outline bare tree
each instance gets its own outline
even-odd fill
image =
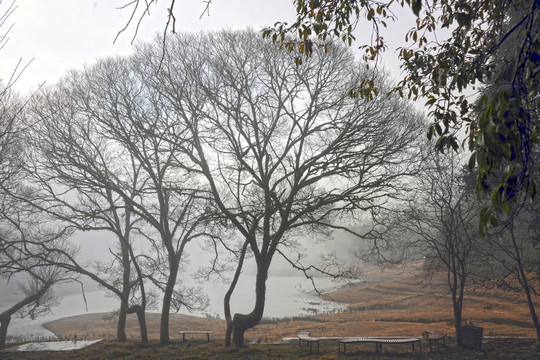
[[[540,325],[535,304],[534,297],[538,295],[536,285],[540,277],[540,232],[538,215],[540,203],[535,199],[531,202],[517,202],[516,206],[521,206],[519,210],[512,209],[511,216],[504,220],[504,225],[493,228],[486,238],[486,248],[485,255],[486,263],[491,265],[488,275],[488,285],[494,285],[500,289],[520,293],[525,296],[533,324],[535,328],[538,340],[540,341]]]
[[[287,242],[299,236],[318,237],[325,234],[324,229],[345,227],[348,216],[383,206],[387,199],[399,195],[404,185],[404,178],[414,173],[419,148],[415,141],[419,134],[419,121],[409,105],[395,98],[377,97],[368,102],[349,96],[348,90],[365,75],[365,67],[357,63],[350,52],[338,46],[328,48],[328,54],[315,52],[310,60],[299,66],[295,65],[290,55],[263,41],[252,31],[170,37],[162,64],[158,43],[140,49],[141,63],[147,66],[140,71],[167,98],[169,110],[189,132],[191,140],[180,149],[192,158],[191,170],[204,178],[210,188],[212,196],[223,217],[239,231],[248,243],[257,267],[255,288],[256,300],[254,308],[248,314],[235,314],[233,318],[233,344],[243,347],[245,331],[258,324],[264,313],[266,281],[275,254],[287,253]]]
[[[194,309],[205,306],[206,302],[197,289],[178,286],[178,275],[185,247],[191,240],[208,235],[205,231],[207,220],[205,216],[207,197],[196,181],[183,167],[179,149],[183,141],[185,130],[173,123],[161,103],[161,94],[146,87],[132,69],[133,65],[130,59],[104,59],[84,70],[71,72],[42,105],[40,120],[49,117],[49,129],[55,132],[54,136],[45,131],[40,140],[47,142],[46,154],[51,160],[34,173],[46,180],[39,183],[43,186],[56,177],[61,186],[68,186],[66,191],[55,196],[55,201],[70,195],[70,190],[81,194],[84,200],[77,205],[84,208],[84,228],[97,228],[91,222],[105,223],[102,227],[114,231],[121,238],[127,236],[135,224],[126,222],[132,215],[132,221],[137,220],[137,232],[150,243],[153,253],[144,257],[146,278],[163,291],[160,343],[169,343],[169,312],[183,306]],[[47,166],[55,170],[48,176],[46,171]],[[128,244],[128,239],[121,239],[120,244]],[[48,193],[57,191],[53,186]],[[130,256],[133,265],[135,256]]]
[[[481,266],[483,259],[481,255],[482,243],[478,228],[478,214],[481,204],[474,191],[474,180],[460,161],[460,157],[456,153],[444,154],[431,150],[421,173],[413,181],[415,191],[410,193],[410,199],[406,202],[398,203],[394,209],[378,214],[376,225],[371,233],[373,240],[370,256],[375,258],[384,265],[393,264],[411,260],[424,260],[421,270],[423,277],[431,281],[434,276],[444,274],[452,299],[456,337],[458,344],[462,343],[461,325],[463,304],[466,287],[472,276]]]
[[[54,242],[61,246],[70,233],[64,229],[52,226],[38,213],[24,209],[24,205],[13,201],[8,197],[3,197],[1,204],[0,221],[0,277],[9,281],[14,278],[18,280],[18,289],[21,296],[17,302],[9,306],[0,313],[0,348],[5,345],[8,327],[13,315],[18,314],[22,317],[29,317],[33,319],[40,315],[50,312],[51,308],[59,302],[53,291],[53,286],[59,283],[75,280],[59,267],[51,266],[37,257],[32,256],[33,243]],[[66,248],[65,251],[73,251]]]
[[[95,271],[90,273],[98,275],[100,285],[107,284],[120,290],[120,310],[117,331],[117,340],[126,341],[125,324],[127,313],[137,313],[139,321],[142,341],[147,343],[147,335],[145,313],[147,299],[144,283],[144,275],[132,245],[132,239],[134,228],[140,219],[127,210],[123,201],[107,184],[113,176],[118,176],[118,162],[120,157],[110,157],[111,147],[99,138],[93,128],[86,123],[69,118],[73,113],[64,111],[69,105],[68,100],[57,90],[43,89],[33,100],[27,111],[27,121],[34,124],[28,132],[27,137],[25,174],[27,182],[32,184],[35,192],[32,198],[12,192],[11,195],[23,202],[27,202],[40,211],[52,216],[70,228],[80,231],[110,231],[118,238],[119,256],[115,250],[110,252],[114,262],[118,261],[121,265],[121,281],[117,282],[117,275],[105,274]],[[126,178],[131,179],[131,197],[138,186],[137,172],[139,171],[134,164],[126,163],[122,170],[127,173]],[[72,263],[69,268],[83,274],[88,274],[87,265]],[[130,302],[137,291],[141,294],[137,303]],[[135,277],[132,276],[132,266],[135,271]],[[95,270],[99,270],[96,266],[91,266]]]

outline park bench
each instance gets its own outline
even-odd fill
[[[346,344],[365,343],[374,343],[376,347],[377,352],[382,350],[382,344],[404,344],[411,343],[413,352],[415,349],[415,343],[418,343],[419,345],[420,352],[422,352],[421,342],[419,338],[409,337],[350,337],[338,339],[338,352],[341,352],[341,347],[343,344],[343,352],[346,353]]]
[[[320,339],[318,338],[312,337],[310,336],[310,332],[305,331],[303,332],[298,333],[299,344],[300,348],[303,345],[309,346],[309,353],[311,354],[313,349],[313,345],[316,344],[317,346],[317,353],[319,353],[319,345]]]
[[[425,331],[426,335],[426,339],[429,341],[430,353],[432,350],[432,343],[435,342],[437,346],[438,350],[439,354],[440,352],[440,345],[439,343],[441,339],[443,343],[444,348],[445,346],[446,348],[445,339],[446,334],[437,330],[427,330]]]
[[[210,340],[210,334],[212,334],[215,332],[211,331],[188,331],[182,330],[178,332],[178,333],[182,335],[182,341],[185,342],[185,338],[186,334],[198,335],[199,334],[206,334],[208,343]]]

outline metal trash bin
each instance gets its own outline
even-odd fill
[[[475,326],[468,325],[466,326],[461,326],[462,346],[475,349],[480,349],[482,345],[483,335],[483,328]]]

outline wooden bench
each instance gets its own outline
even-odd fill
[[[346,344],[365,343],[374,343],[376,347],[376,351],[382,351],[382,344],[404,344],[411,343],[413,352],[415,349],[415,343],[418,343],[421,354],[422,352],[421,342],[419,338],[409,337],[350,337],[338,339],[338,352],[341,353],[341,345],[343,345],[343,352],[346,353]]]
[[[186,331],[182,330],[178,332],[178,333],[182,335],[182,341],[185,342],[185,335],[188,334],[198,335],[199,334],[206,334],[208,343],[210,340],[210,334],[212,334],[215,332],[213,331]]]
[[[443,345],[446,349],[445,338],[446,334],[437,330],[427,330],[425,331],[426,335],[426,339],[429,341],[430,353],[432,350],[432,343],[435,342],[437,346],[438,350],[439,354],[440,352],[440,345],[439,343],[441,339],[443,341]]]
[[[313,349],[313,345],[316,344],[317,346],[317,353],[319,353],[319,345],[320,339],[318,338],[312,337],[310,336],[310,332],[305,331],[303,332],[298,333],[299,344],[300,348],[303,345],[309,346],[309,354],[311,354]]]

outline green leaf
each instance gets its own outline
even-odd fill
[[[416,16],[419,16],[420,12],[422,8],[422,1],[420,0],[412,0],[411,4],[411,8],[413,12]]]
[[[456,16],[457,21],[459,26],[470,26],[471,16],[465,13],[457,13]]]
[[[438,135],[441,136],[442,134],[442,129],[439,123],[436,123],[435,125],[435,129]]]
[[[468,166],[469,170],[472,172],[476,164],[476,152],[473,152],[469,159]]]
[[[503,210],[504,210],[506,214],[511,215],[511,211],[509,205],[507,201],[503,202],[501,206]]]
[[[483,152],[479,152],[477,155],[477,160],[478,166],[481,171],[485,171],[486,169],[486,161],[485,156]]]
[[[528,190],[529,194],[532,199],[534,198],[537,192],[536,187],[536,182],[533,180],[531,180],[529,184],[529,186]]]
[[[427,138],[431,141],[432,138],[434,133],[434,129],[433,125],[430,125],[428,128]]]
[[[492,199],[491,197],[492,206],[493,208],[497,208],[499,200],[499,194],[497,190],[496,190],[492,192]]]

